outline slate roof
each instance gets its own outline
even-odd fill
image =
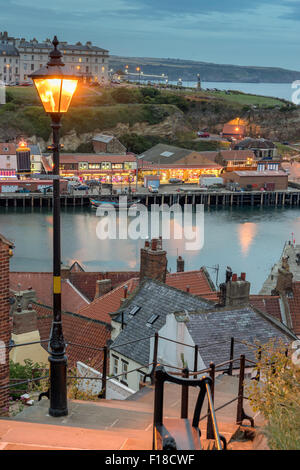
[[[139,156],[139,158],[151,163],[152,162],[157,162],[169,164],[175,163],[179,160],[193,152],[194,151],[174,146],[162,144],[158,144],[156,145]],[[171,154],[168,157],[167,154]]]
[[[103,142],[104,143],[108,143],[115,138],[115,137],[111,135],[102,134],[98,134],[94,136],[92,140],[95,141]]]
[[[58,47],[62,52],[65,51],[92,51],[99,52],[108,53],[108,50],[89,44],[74,44],[74,45],[61,42],[58,46]],[[52,43],[39,43],[27,41],[21,41],[18,47],[21,49],[22,48],[29,48],[48,49],[52,51],[53,47]]]
[[[192,311],[196,309],[207,310],[211,309],[214,305],[214,303],[159,282],[151,280],[144,280],[137,290],[122,306],[122,310],[119,309],[119,315],[116,319],[120,321],[122,311],[124,312],[124,321],[126,326],[117,337],[111,346],[111,349],[141,364],[146,365],[149,363],[150,344],[150,339],[145,339],[128,345],[122,346],[122,344],[139,339],[152,336],[163,327],[166,321],[166,316],[171,313],[182,310]],[[158,319],[150,326],[146,326],[150,318],[154,314],[159,315]],[[128,313],[135,306],[141,307],[139,311],[131,318]]]
[[[285,326],[279,321],[273,317],[259,310],[252,306],[243,306],[239,307],[228,307],[215,309],[204,312],[200,310],[189,313],[189,319],[186,324],[189,332],[194,342],[200,348],[199,353],[207,367],[211,361],[217,364],[229,360],[230,346],[230,338],[233,337],[237,340],[253,344],[257,342],[263,344],[273,339],[282,339],[286,344],[296,339],[296,336]],[[254,349],[242,344],[236,342],[235,345],[234,357],[238,357],[244,353],[251,361],[255,359]],[[214,343],[218,343],[228,339],[228,343],[215,345]]]
[[[275,149],[275,145],[271,140],[263,139],[264,138],[259,139],[255,139],[248,137],[239,142],[235,147],[235,149],[241,149],[239,148],[248,149]]]
[[[19,53],[15,46],[8,44],[0,44],[0,55],[3,56],[19,56]]]

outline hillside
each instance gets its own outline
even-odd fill
[[[66,151],[92,152],[91,140],[95,133],[104,132],[112,133],[117,136],[130,152],[141,153],[159,142],[167,143],[197,150],[213,150],[219,148],[219,141],[195,141],[196,131],[200,128],[207,127],[211,133],[219,133],[224,123],[238,116],[250,119],[261,128],[261,135],[279,141],[297,138],[299,134],[300,113],[298,108],[283,100],[234,92],[227,94],[223,92],[198,92],[187,89],[159,89],[152,87],[124,86],[100,88],[89,88],[81,85],[76,92],[69,113],[62,119],[61,137]],[[51,133],[50,120],[39,103],[34,87],[9,87],[6,93],[7,103],[0,106],[0,141],[12,140],[21,135],[41,144],[44,151],[51,142]]]
[[[164,74],[168,76],[169,81],[177,81],[179,77],[184,81],[197,81],[197,74],[200,73],[202,81],[211,82],[233,82],[256,83],[291,83],[296,80],[300,80],[300,71],[295,71],[272,67],[242,66],[210,63],[178,59],[162,58],[126,57],[110,56],[110,66],[115,70],[125,70],[125,65],[129,65],[129,71],[134,71],[137,66],[140,66],[145,74],[152,74],[159,75]]]

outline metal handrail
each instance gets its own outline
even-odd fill
[[[215,413],[212,396],[210,386],[207,382],[205,384],[206,388],[206,392],[207,394],[210,411],[210,415],[212,420],[213,430],[217,447],[217,450],[222,450],[222,448],[220,436],[219,432]]]
[[[22,380],[21,382],[13,383],[3,386],[0,387],[0,390],[3,390],[8,389],[12,387],[25,384],[29,384],[29,383],[41,380],[48,379],[49,379],[49,376],[44,376],[40,377],[32,379],[25,379],[27,380],[20,379]]]

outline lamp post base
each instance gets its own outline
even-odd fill
[[[67,375],[67,357],[65,356],[55,357],[51,356],[49,357],[50,367],[50,400],[49,415],[55,417],[65,416],[68,415],[67,398],[67,383],[66,379]]]

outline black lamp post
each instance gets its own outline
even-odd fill
[[[59,141],[59,132],[61,125],[61,116],[67,112],[78,83],[78,76],[68,73],[62,60],[62,55],[57,47],[59,43],[55,35],[53,42],[54,49],[50,53],[50,59],[46,66],[41,68],[29,76],[33,80],[42,103],[45,110],[51,117],[51,125],[53,132],[53,144],[51,147],[53,154],[53,196],[53,320],[50,337],[50,348],[49,352],[50,372],[50,403],[49,414],[56,417],[60,416],[64,416],[68,414],[67,402],[67,358],[65,354],[65,344],[62,327],[61,306],[61,242],[60,219],[60,193],[59,170],[59,156],[61,147]]]

